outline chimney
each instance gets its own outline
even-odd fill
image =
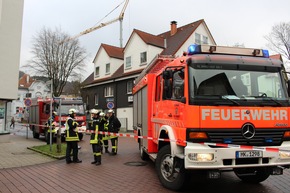
[[[26,78],[26,82],[29,83],[29,75],[27,75]]]
[[[175,35],[175,34],[177,31],[177,22],[175,21],[171,21],[171,36]]]

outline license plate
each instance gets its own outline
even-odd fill
[[[236,158],[258,158],[263,156],[263,155],[262,151],[237,151],[236,154]]]

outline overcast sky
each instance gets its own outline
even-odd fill
[[[270,0],[197,0],[130,0],[126,10],[123,25],[123,45],[125,45],[133,29],[138,29],[156,35],[170,30],[170,21],[176,20],[178,27],[182,26],[200,19],[204,19],[215,40],[218,45],[226,45],[231,46],[237,43],[253,48],[266,48],[267,42],[264,37],[270,33],[272,26],[281,22],[290,22],[290,0],[280,0],[276,1]],[[31,47],[32,39],[44,26],[53,29],[59,27],[65,32],[72,36],[94,26],[111,11],[120,4],[124,0],[24,0],[24,7],[21,56],[20,66],[24,65],[31,57],[30,51]],[[119,21],[79,38],[81,44],[86,50],[88,54],[87,62],[87,71],[84,78],[93,72],[93,65],[92,61],[101,43],[103,43],[115,46],[119,46]],[[123,4],[101,22],[105,22],[117,18],[124,4]],[[270,49],[270,54],[274,54]]]

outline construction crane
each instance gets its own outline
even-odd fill
[[[84,35],[92,32],[106,26],[116,22],[119,21],[120,21],[120,45],[121,49],[123,46],[122,41],[123,43],[123,20],[125,11],[129,2],[129,0],[126,0],[126,1],[123,7],[119,16],[118,17],[107,22],[102,23],[94,27],[92,27],[83,31],[76,35],[68,38],[61,42],[59,43],[61,44],[65,42],[70,41]]]

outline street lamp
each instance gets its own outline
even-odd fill
[[[50,127],[49,125],[50,134],[49,132],[50,138],[50,143],[49,141],[50,145],[50,153],[52,150],[52,109],[53,111],[52,107],[53,95],[53,81],[52,77],[50,81],[51,85],[51,93],[50,108]]]

